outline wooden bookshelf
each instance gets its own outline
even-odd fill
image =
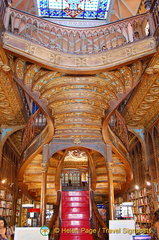
[[[18,198],[16,204],[16,216],[15,223],[16,227],[20,227],[21,225],[21,214],[22,202],[22,198]]]
[[[142,225],[140,224],[145,224],[146,227],[151,227],[152,223],[153,225],[152,219],[154,211],[154,199],[152,193],[152,191],[148,189],[144,188],[141,189],[132,191],[128,195],[128,201],[132,201],[133,203],[133,214],[137,224],[139,224],[140,227]]]
[[[154,204],[155,212],[159,207],[159,184],[157,180],[153,182],[153,186],[154,200]]]
[[[0,192],[0,216],[3,216],[6,220],[8,226],[11,226],[12,224],[11,220],[13,213],[13,195],[10,191],[6,189],[1,187]]]

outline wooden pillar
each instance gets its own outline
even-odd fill
[[[112,154],[112,150],[111,145],[106,144],[108,145],[106,145],[107,153],[107,164],[108,178],[108,182],[109,198],[109,217],[110,219],[108,220],[114,220],[114,192],[113,177],[113,172],[112,174],[113,167]]]
[[[44,226],[44,225],[46,221],[46,195],[47,179],[48,162],[48,157],[49,149],[48,145],[44,145],[43,150],[43,154],[42,171],[42,175],[41,192],[41,200],[40,217],[40,226]]]

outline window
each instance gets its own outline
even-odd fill
[[[92,20],[95,19],[102,20],[106,19],[108,10],[110,4],[110,0],[37,0],[39,12],[39,16],[43,17],[60,18],[69,18],[84,19],[88,19]]]

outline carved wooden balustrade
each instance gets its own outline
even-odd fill
[[[128,130],[127,128],[124,120],[118,111],[116,110],[114,114],[114,115],[111,116],[109,123],[109,125],[111,129],[114,133],[122,142],[126,148],[127,150],[129,147]]]
[[[17,35],[33,42],[44,46],[51,49],[61,52],[79,54],[90,54],[105,51],[137,41],[153,35],[155,31],[155,27],[154,23],[153,16],[150,12],[108,24],[96,27],[86,28],[78,28],[68,27],[62,26],[29,14],[15,9],[10,7],[7,11],[4,24],[7,31]]]
[[[108,228],[104,222],[97,208],[94,198],[94,194],[93,190],[90,190],[90,197],[92,209],[91,224],[92,229],[95,229],[95,232],[93,233],[94,239],[99,240],[108,240],[108,231],[107,233]]]
[[[46,119],[45,117],[39,109],[32,115],[32,116],[29,120],[26,127],[24,131],[23,138],[22,149],[24,150],[33,139],[43,130],[46,125]]]

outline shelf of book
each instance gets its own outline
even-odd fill
[[[21,213],[22,203],[22,199],[20,198],[18,198],[16,204],[16,216],[15,223],[16,227],[20,227],[21,225]]]
[[[151,227],[153,219],[154,207],[154,199],[152,194],[152,190],[144,188],[143,188],[139,190],[135,190],[131,192],[129,192],[128,197],[128,201],[134,202],[133,203],[133,214],[137,224],[139,224],[141,227],[141,224],[145,224],[145,227]]]
[[[1,187],[0,192],[0,216],[3,216],[5,218],[8,225],[11,225],[11,218],[13,214],[13,203],[12,205],[13,199],[13,194],[6,189],[2,189]]]

